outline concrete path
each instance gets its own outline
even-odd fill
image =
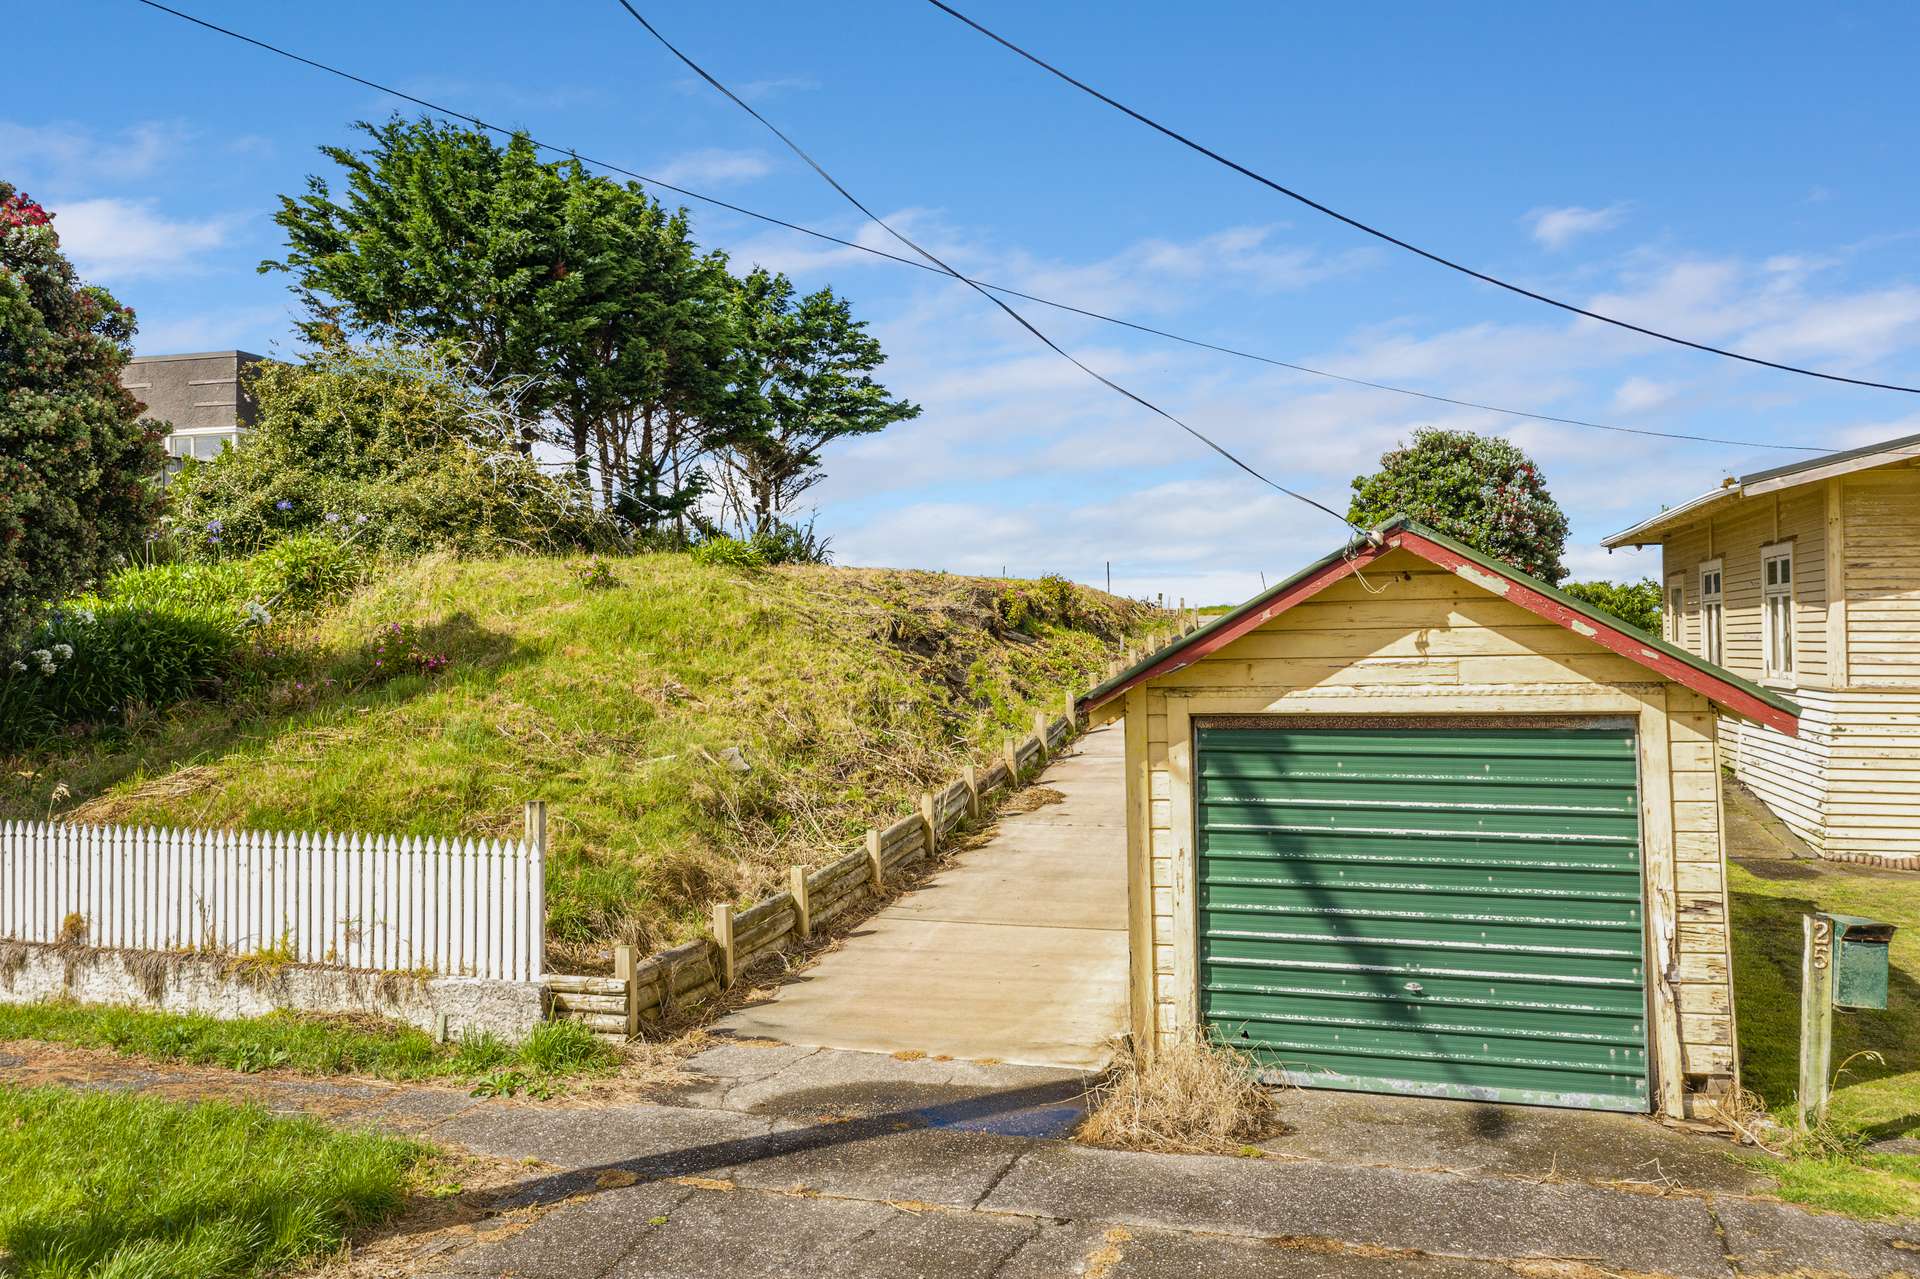
[[[988,842],[960,854],[917,889],[893,901],[781,988],[775,997],[724,1018],[713,1027],[719,1034],[788,1044],[1087,1069],[1104,1067],[1125,1024],[1127,964],[1123,735],[1117,724],[1088,734],[1047,768],[1037,784],[1061,793],[1060,801],[1002,817]]]
[[[362,1242],[351,1275],[432,1279],[705,1279],[784,1279],[824,1275],[839,1279],[1196,1279],[1599,1279],[1629,1275],[1721,1279],[1790,1275],[1920,1278],[1920,1222],[1877,1225],[1810,1213],[1751,1195],[1731,1169],[1714,1189],[1614,1175],[1653,1156],[1671,1174],[1732,1147],[1647,1125],[1634,1148],[1592,1148],[1570,1119],[1524,1132],[1487,1122],[1493,1108],[1434,1101],[1385,1119],[1435,1127],[1403,1152],[1419,1159],[1451,1138],[1469,1149],[1441,1154],[1445,1168],[1352,1162],[1393,1155],[1391,1137],[1360,1133],[1356,1116],[1325,1113],[1314,1095],[1287,1094],[1284,1115],[1320,1136],[1278,1146],[1326,1146],[1325,1155],[1256,1158],[1136,1154],[1093,1149],[1054,1139],[1077,1116],[1082,1077],[1073,1072],[737,1042],[695,1057],[690,1082],[655,1101],[582,1106],[473,1098],[458,1090],[176,1070],[88,1053],[85,1071],[47,1071],[24,1044],[0,1055],[0,1081],[123,1089],[170,1098],[246,1095],[274,1109],[406,1133],[492,1158],[512,1171],[468,1227],[399,1226]]]

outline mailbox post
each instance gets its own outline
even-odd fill
[[[1833,1009],[1886,1009],[1889,967],[1888,950],[1895,926],[1862,917],[1817,912],[1803,917],[1804,941],[1801,1000],[1802,1029],[1799,1074],[1798,1123],[1803,1130],[1825,1118],[1831,1082]]]

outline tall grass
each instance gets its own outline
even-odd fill
[[[352,1230],[395,1213],[406,1201],[410,1179],[428,1152],[414,1143],[368,1132],[337,1132],[309,1119],[275,1118],[258,1107],[208,1103],[186,1104],[104,1093],[77,1093],[55,1087],[24,1090],[0,1085],[0,1246],[6,1274],[26,1279],[138,1279],[193,1276],[197,1279],[245,1279],[280,1272],[337,1250]]]

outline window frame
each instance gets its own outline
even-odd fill
[[[1794,552],[1793,541],[1762,545],[1759,552],[1760,560],[1762,659],[1763,679],[1791,681],[1796,678],[1798,652],[1794,628],[1796,622]],[[1775,581],[1769,581],[1769,569],[1776,563],[1783,563],[1785,571]],[[1776,629],[1776,605],[1779,613],[1779,625]],[[1785,661],[1780,660],[1783,645]]]
[[[1676,573],[1668,577],[1663,605],[1665,613],[1665,637],[1673,646],[1685,648],[1684,626],[1685,614],[1685,574]]]
[[[1720,557],[1698,564],[1697,581],[1699,587],[1701,620],[1699,656],[1717,666],[1724,666],[1724,562]],[[1708,576],[1712,578],[1714,590],[1708,591]]]

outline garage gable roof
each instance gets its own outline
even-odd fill
[[[1357,539],[1207,625],[1186,634],[1090,691],[1080,702],[1082,711],[1097,708],[1134,686],[1181,669],[1213,653],[1395,549],[1407,551],[1479,587],[1703,695],[1733,714],[1796,735],[1799,709],[1795,702],[1624,623],[1549,585],[1407,517],[1397,517],[1365,539]]]

